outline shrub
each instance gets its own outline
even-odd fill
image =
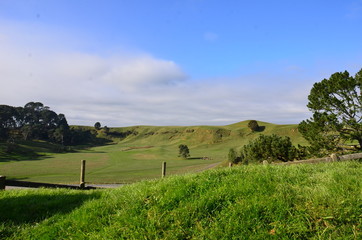
[[[249,161],[260,162],[264,160],[272,161],[279,160],[284,161],[289,161],[297,158],[298,154],[298,150],[293,146],[291,141],[289,137],[282,137],[274,134],[272,135],[261,135],[256,139],[250,142],[241,149],[240,156],[240,160],[245,163]]]

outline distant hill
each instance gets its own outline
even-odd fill
[[[110,136],[119,134],[119,142],[140,145],[176,145],[181,143],[196,147],[212,145],[218,145],[226,147],[239,147],[246,144],[251,140],[256,138],[261,134],[267,135],[274,134],[290,137],[294,145],[300,144],[304,145],[308,143],[297,130],[298,124],[280,125],[258,121],[261,130],[257,132],[253,132],[247,127],[249,120],[244,121],[224,126],[158,126],[139,126],[115,128],[111,128],[111,132]]]

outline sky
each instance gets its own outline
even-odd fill
[[[306,0],[302,1],[280,0],[257,0],[253,1],[233,0],[85,0],[0,0],[0,105],[23,106],[30,101],[41,102],[56,112],[65,114],[69,124],[93,126],[98,120],[103,126],[114,127],[141,125],[183,125],[225,125],[252,119],[279,124],[296,124],[310,117],[311,113],[307,107],[309,93],[314,84],[336,72],[347,71],[353,75],[362,68],[362,0]]]

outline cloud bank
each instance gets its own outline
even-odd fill
[[[58,41],[71,42],[63,40],[47,39],[45,44],[34,40],[31,34],[20,35],[19,30],[14,32],[9,27],[5,29],[0,27],[4,32],[0,35],[0,103],[15,106],[22,106],[31,101],[39,101],[51,107],[54,111],[65,114],[70,124],[77,125],[92,125],[97,121],[109,126],[152,125],[223,125],[249,119],[254,119],[278,123],[297,123],[309,116],[306,106],[306,98],[311,85],[306,84],[303,78],[308,76],[301,74],[300,68],[288,68],[282,79],[278,72],[252,73],[231,77],[216,77],[212,79],[194,79],[174,61],[155,57],[146,53],[116,53],[108,56],[76,50],[71,46],[61,45]],[[267,84],[265,78],[269,79]]]

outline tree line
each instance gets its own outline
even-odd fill
[[[0,140],[12,140],[17,139],[30,140],[34,140],[34,139],[50,141],[64,145],[73,145],[83,143],[93,138],[92,133],[83,129],[70,128],[64,114],[58,114],[50,109],[49,107],[40,102],[30,102],[21,107],[15,107],[7,105],[0,105]]]

